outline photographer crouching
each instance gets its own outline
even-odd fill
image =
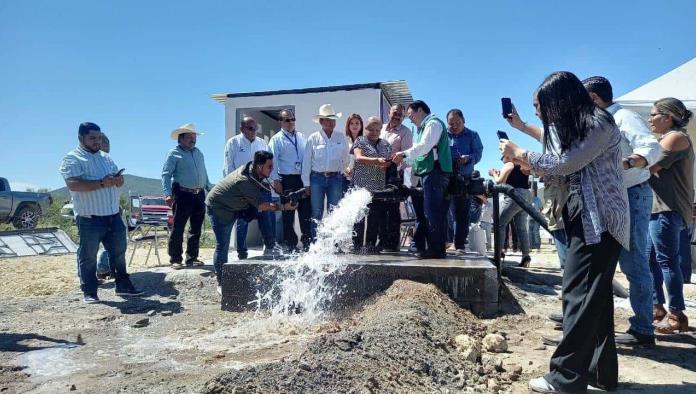
[[[266,202],[271,192],[271,186],[266,181],[273,169],[273,154],[266,151],[257,151],[254,155],[253,160],[228,175],[211,189],[207,197],[206,203],[216,241],[216,245],[213,259],[218,284],[217,291],[221,294],[221,286],[222,265],[228,262],[229,247],[232,229],[237,219],[243,219],[250,221],[257,218],[257,211],[278,211],[294,209],[298,204],[291,200],[282,205]],[[264,220],[259,220],[259,228],[265,243],[269,240],[275,240],[271,224]]]

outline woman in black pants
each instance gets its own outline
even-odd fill
[[[523,166],[529,167],[541,174],[565,176],[570,191],[563,212],[567,242],[566,266],[563,275],[563,309],[564,313],[563,338],[552,356],[549,373],[545,376],[531,380],[529,386],[533,391],[545,393],[570,392],[585,392],[588,384],[610,390],[616,388],[618,383],[618,363],[614,339],[612,280],[622,246],[628,249],[630,228],[627,193],[622,180],[620,146],[621,135],[610,114],[596,106],[576,76],[568,72],[556,72],[547,77],[538,89],[534,101],[537,114],[552,137],[547,139],[547,151],[561,154],[529,152],[504,139],[500,145],[504,156]]]

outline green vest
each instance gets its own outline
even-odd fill
[[[452,160],[449,140],[446,127],[444,123],[433,115],[428,115],[423,121],[421,125],[417,130],[414,136],[414,145],[421,141],[424,130],[428,123],[433,122],[439,122],[442,128],[442,132],[436,146],[426,155],[418,157],[414,159],[412,167],[416,175],[423,175],[431,172],[434,168],[435,160],[433,150],[437,150],[439,164],[442,171],[452,173]]]

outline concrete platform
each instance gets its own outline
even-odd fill
[[[389,288],[396,279],[404,279],[434,284],[461,306],[482,317],[492,317],[498,312],[498,281],[495,267],[487,258],[473,254],[457,256],[442,260],[418,259],[411,255],[403,252],[377,255],[346,255],[352,260],[345,271],[339,276],[330,279],[340,291],[334,301],[334,308],[342,308]],[[278,273],[278,262],[265,260],[259,257],[241,261],[234,261],[224,265],[222,279],[222,309],[229,311],[240,311],[256,308],[255,302],[257,291],[264,293],[270,289]]]

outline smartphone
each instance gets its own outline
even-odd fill
[[[504,97],[502,98],[501,99],[502,111],[502,115],[504,118],[508,118],[508,115],[512,113],[512,103],[510,98]]]
[[[500,140],[509,140],[509,138],[506,132],[499,130],[497,131],[497,135],[499,139]]]
[[[123,168],[119,170],[114,176],[118,176],[122,175],[122,174],[125,170],[125,168]]]

